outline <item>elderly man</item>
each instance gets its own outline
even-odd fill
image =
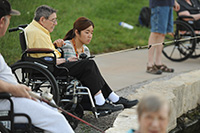
[[[24,85],[20,84],[18,84],[15,78],[10,69],[5,62],[2,55],[0,53],[0,92],[7,92],[14,96],[11,98],[14,104],[14,112],[17,113],[24,113],[30,116],[33,125],[42,129],[46,132],[57,133],[72,133],[74,132],[63,115],[56,110],[47,105],[46,105],[41,102],[37,102],[33,100],[31,100],[31,96],[29,95],[28,91],[32,90],[31,89]],[[9,25],[11,16],[14,15],[20,15],[20,12],[16,10],[11,9],[10,3],[6,0],[0,0],[0,37],[4,36],[5,33]],[[8,110],[9,108],[9,102],[6,100],[0,100],[0,110]],[[17,117],[16,119],[15,117],[15,122],[23,123],[27,121],[26,118],[21,118]]]

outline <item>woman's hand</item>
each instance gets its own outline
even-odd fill
[[[62,47],[64,43],[64,40],[62,39],[58,39],[54,41],[53,44],[58,47]]]
[[[76,57],[70,57],[69,56],[68,61],[72,62],[73,61],[78,61],[78,58]]]
[[[58,65],[66,62],[65,58],[60,58],[56,59],[56,65]]]

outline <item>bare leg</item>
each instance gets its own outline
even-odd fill
[[[149,49],[148,54],[148,64],[146,64],[150,67],[152,67],[154,64],[154,53],[156,49],[156,54],[155,61],[156,65],[161,65],[162,63],[162,59],[161,61],[162,57],[162,50],[163,46],[161,45],[157,45],[159,46],[153,46]],[[152,32],[151,33],[149,39],[149,40],[148,44],[151,45],[158,43],[163,43],[164,41],[165,35],[163,34]]]

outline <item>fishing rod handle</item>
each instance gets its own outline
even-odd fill
[[[34,98],[41,100],[42,99],[41,96],[40,96],[35,92],[32,91],[28,91],[29,95],[33,97]]]

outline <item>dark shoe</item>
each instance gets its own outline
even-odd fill
[[[162,74],[162,70],[158,69],[154,64],[152,67],[147,66],[147,68],[146,72],[149,73],[154,74],[158,74],[156,75]]]
[[[118,101],[119,102],[113,103],[116,104],[123,104],[124,106],[124,108],[131,108],[133,106],[138,105],[136,104],[140,101],[136,100],[129,100],[125,98],[121,97],[120,97]]]
[[[96,105],[97,111],[102,111],[111,110],[112,112],[122,110],[124,109],[124,106],[121,104],[117,105],[113,105],[115,104],[105,102],[102,106]]]

